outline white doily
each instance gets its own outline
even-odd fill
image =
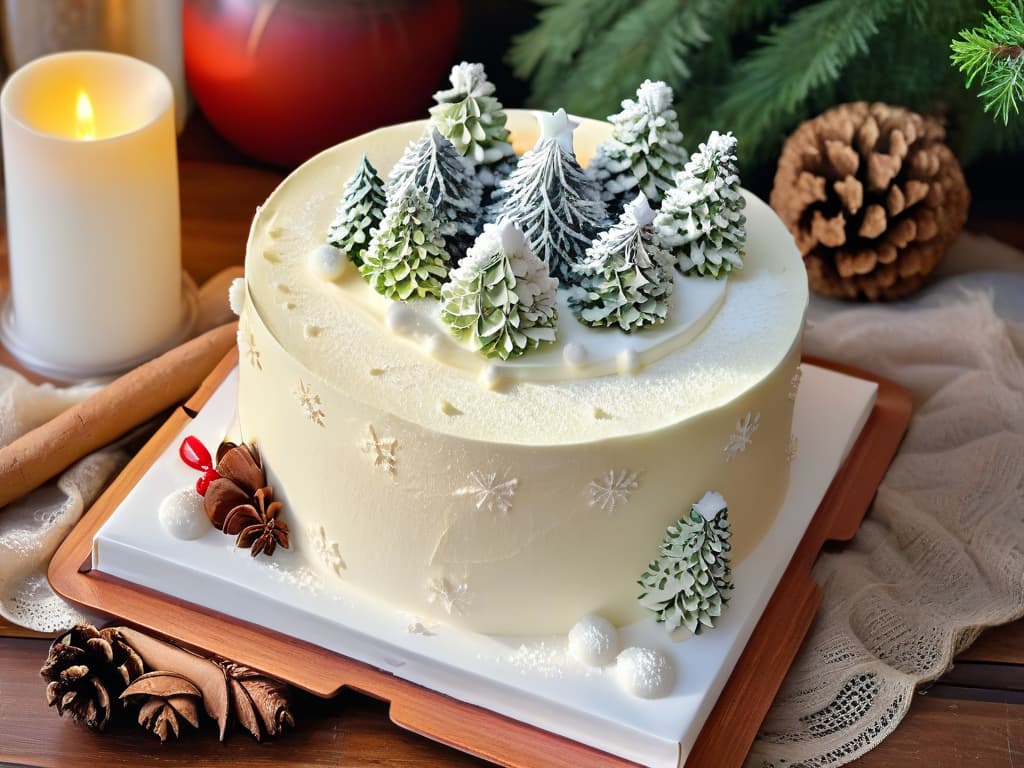
[[[889,306],[845,305],[818,299],[812,301],[805,351],[861,367],[906,385],[913,395],[915,411],[909,432],[881,486],[872,509],[853,542],[842,551],[821,556],[813,574],[825,593],[822,608],[764,723],[747,761],[748,768],[842,765],[864,754],[892,732],[909,709],[915,688],[942,675],[984,628],[1016,619],[1024,614],[1024,274],[975,273],[946,279],[913,300]],[[963,236],[952,254],[990,261],[998,247],[982,238]],[[1014,253],[1005,266],[1024,270],[1024,254]]]
[[[84,618],[95,621],[55,595],[46,580],[46,571],[51,557],[64,538],[113,475],[124,463],[127,455],[115,449],[107,449],[88,456],[67,470],[56,480],[0,510],[0,615],[14,623],[39,632],[57,632]],[[10,369],[0,368],[0,444],[7,444],[18,436],[41,424],[95,391],[94,387],[55,388],[48,385],[35,386]]]

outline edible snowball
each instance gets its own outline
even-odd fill
[[[637,647],[629,647],[622,651],[616,659],[615,676],[620,686],[629,693],[640,698],[650,699],[663,697],[671,691],[675,683],[675,671],[673,665],[663,653],[653,649]]]
[[[344,272],[348,263],[343,253],[337,248],[329,244],[322,244],[309,253],[307,260],[307,266],[313,275],[324,281],[331,282],[337,280]]]
[[[245,280],[241,277],[234,278],[229,286],[228,295],[229,307],[236,316],[240,316],[244,307],[245,291]]]
[[[206,514],[202,497],[193,488],[185,488],[172,493],[163,499],[158,512],[159,521],[167,533],[176,538],[183,540],[195,540],[213,528]]]
[[[589,666],[605,666],[613,661],[621,648],[617,628],[604,618],[594,615],[586,615],[573,626],[568,635],[568,647],[570,654],[580,662]]]

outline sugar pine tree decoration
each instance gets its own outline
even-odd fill
[[[645,80],[637,90],[635,99],[622,100],[622,111],[608,118],[614,127],[612,136],[599,146],[587,170],[602,188],[602,195],[611,212],[618,211],[639,192],[643,192],[651,203],[658,205],[665,194],[674,184],[674,176],[685,166],[687,154],[682,144],[683,135],[679,128],[677,115],[672,106],[674,97],[672,89],[665,82]]]
[[[642,191],[625,209],[617,223],[599,236],[586,253],[586,260],[573,267],[578,283],[571,291],[569,299],[571,308],[582,323],[597,327],[617,326],[628,333],[645,326],[663,323],[668,311],[668,300],[674,287],[673,258],[659,243],[652,223],[655,215]]]
[[[726,501],[719,493],[708,492],[691,509],[687,515],[668,528],[658,559],[650,563],[638,582],[644,590],[639,598],[642,605],[655,613],[657,618],[670,632],[681,626],[696,634],[714,627],[715,620],[719,617],[733,587],[730,581],[729,550],[730,531]]]
[[[521,157],[515,171],[499,185],[495,219],[507,218],[517,224],[524,234],[531,250],[548,264],[552,275],[567,283],[573,283],[572,265],[581,260],[596,234],[605,224],[607,213],[596,183],[586,175],[577,162],[573,150],[572,134],[578,123],[569,120],[563,109],[552,114],[544,112],[541,117],[541,134],[535,146]]]
[[[386,204],[386,197],[383,182],[364,152],[358,170],[345,184],[342,199],[337,209],[337,213],[328,230],[327,242],[341,250],[357,266],[362,264],[363,254],[371,239],[372,232],[381,222]]]
[[[450,261],[433,209],[425,193],[415,186],[406,186],[398,189],[392,196],[386,208],[382,221],[365,253],[360,272],[377,292],[391,299],[405,300],[413,297],[440,296],[441,284],[448,274]]]
[[[486,196],[492,190],[500,179],[508,175],[514,167],[516,159],[512,146],[508,141],[509,131],[506,126],[507,118],[501,103],[494,95],[495,87],[488,79],[482,64],[463,62],[453,66],[450,76],[451,88],[434,94],[435,105],[430,111],[434,125],[441,134],[450,140],[458,152],[473,163]]]
[[[428,126],[421,138],[410,143],[390,174],[387,187],[389,194],[396,194],[400,188],[411,185],[426,192],[429,204],[435,209],[441,232],[453,261],[457,261],[472,243],[477,231],[482,193],[482,187],[467,162],[463,159],[450,141],[444,137],[432,126]]]
[[[685,274],[722,277],[734,268],[742,268],[746,235],[744,214],[745,200],[740,190],[736,155],[737,141],[731,133],[721,134],[713,130],[709,137],[690,158],[681,172],[676,177],[676,185],[667,194],[655,223],[663,241],[675,255],[677,268]]]
[[[504,359],[521,355],[543,343],[554,341],[557,316],[555,304],[557,281],[550,276],[546,264],[531,251],[521,231],[510,221],[504,220],[496,224],[489,223],[441,290],[442,317],[457,338],[467,339],[486,356]]]

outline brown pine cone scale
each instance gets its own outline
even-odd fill
[[[859,102],[840,105],[799,126],[783,146],[771,195],[771,204],[789,229],[805,261],[811,288],[821,293],[851,299],[896,299],[917,291],[965,223],[970,198],[958,162],[944,141],[945,133],[940,123],[902,108],[878,103]]]

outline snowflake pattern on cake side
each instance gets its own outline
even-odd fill
[[[347,567],[341,555],[339,542],[328,539],[324,525],[314,527],[310,526],[307,530],[315,555],[322,563],[333,571],[336,575],[341,576],[341,571]]]
[[[631,472],[628,468],[619,470],[609,470],[606,475],[599,479],[591,481],[588,487],[590,498],[590,507],[596,507],[608,514],[613,514],[621,507],[628,503],[631,493],[638,488],[638,472]]]
[[[786,460],[791,463],[793,461],[799,456],[799,444],[798,439],[795,434],[791,434],[789,442],[786,451]]]
[[[457,582],[447,577],[434,577],[428,581],[428,602],[432,604],[439,603],[448,615],[464,615],[468,609],[471,597],[468,585],[463,581]]]
[[[374,467],[379,467],[393,477],[397,474],[397,456],[398,440],[394,438],[383,438],[378,435],[374,427],[370,424],[369,428],[370,438],[364,442],[363,450],[371,456]]]
[[[258,371],[262,371],[261,355],[256,345],[254,334],[247,328],[243,331],[241,324],[237,331],[238,341],[238,345],[251,366]]]
[[[308,419],[317,426],[324,427],[326,415],[323,409],[321,400],[319,396],[313,392],[311,388],[300,379],[294,390],[294,393],[298,401],[300,406]]]
[[[790,388],[788,395],[788,400],[795,401],[797,396],[802,377],[802,367],[798,365],[791,379]]]
[[[468,484],[453,491],[453,496],[467,496],[472,498],[476,509],[480,510],[485,509],[491,513],[498,512],[505,516],[511,510],[513,498],[518,485],[518,478],[510,477],[507,470],[499,480],[498,472],[485,472],[473,470],[469,475]]]
[[[726,462],[730,461],[740,453],[745,452],[752,443],[752,435],[758,430],[760,422],[760,412],[753,413],[749,412],[737,422],[736,430],[729,438],[723,450]]]

